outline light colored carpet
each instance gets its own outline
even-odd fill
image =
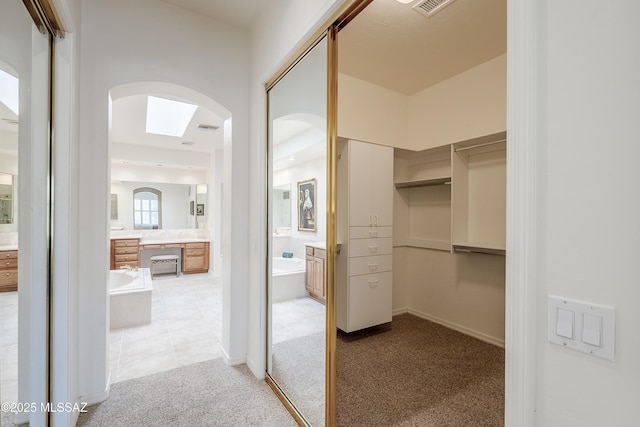
[[[272,363],[273,369],[272,376],[309,423],[314,426],[319,427],[325,425],[325,333],[323,332],[282,342],[274,345]]]
[[[504,350],[500,348],[426,320],[407,314],[393,317],[391,324],[365,331],[349,334],[339,333],[337,343],[337,425],[353,427],[394,426],[447,427],[495,427],[504,425]]]
[[[77,425],[113,427],[128,426],[169,426],[173,427],[190,426],[247,426],[272,427],[298,426],[264,381],[256,379],[245,365],[230,367],[226,365],[222,358],[211,360],[140,378],[124,381],[112,385],[109,400],[90,407],[88,413],[81,414]]]

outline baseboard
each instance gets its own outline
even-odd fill
[[[110,390],[110,386],[111,380],[110,382],[111,374],[109,376],[106,389],[104,391],[90,394],[81,396],[79,396],[78,402],[85,403],[89,406],[105,401],[109,398]]]
[[[402,314],[409,313],[409,308],[407,307],[403,308],[395,309],[392,311],[392,316],[396,316]]]
[[[257,379],[263,380],[265,378],[265,374],[264,372],[260,372],[257,365],[253,359],[249,357],[248,357],[246,363],[248,367]]]
[[[431,315],[408,307],[407,312],[413,315],[433,322],[473,337],[502,348],[505,348],[505,341],[483,333],[449,321]]]
[[[233,359],[227,354],[226,349],[222,348],[223,358],[225,362],[228,366],[234,366],[247,363],[246,362],[246,357],[244,358],[237,358]]]

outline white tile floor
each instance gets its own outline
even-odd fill
[[[221,279],[208,274],[156,277],[153,282],[154,288],[152,295],[152,324],[138,327],[115,329],[110,332],[110,361],[111,383],[152,374],[211,359],[221,357],[222,285]],[[273,304],[273,344],[304,336],[325,331],[325,306],[310,298],[301,298]],[[17,402],[17,328],[18,296],[17,292],[0,293],[0,394],[2,401]]]

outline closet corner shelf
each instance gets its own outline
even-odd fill
[[[498,245],[492,244],[465,243],[465,244],[454,243],[453,248],[454,252],[463,253],[478,253],[504,256],[506,252],[505,248]]]
[[[398,181],[394,182],[396,188],[399,189],[403,188],[422,187],[438,185],[451,184],[451,177],[437,177],[439,178],[426,179],[422,180],[402,181]]]

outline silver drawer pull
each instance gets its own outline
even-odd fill
[[[376,245],[370,245],[369,247],[368,245],[369,252],[372,253],[377,253],[377,250],[378,246]]]
[[[378,264],[374,263],[372,264],[368,264],[369,270],[372,271],[377,271],[378,267]]]
[[[371,289],[372,288],[376,288],[378,285],[378,280],[374,280],[370,279],[369,278],[368,283]]]

